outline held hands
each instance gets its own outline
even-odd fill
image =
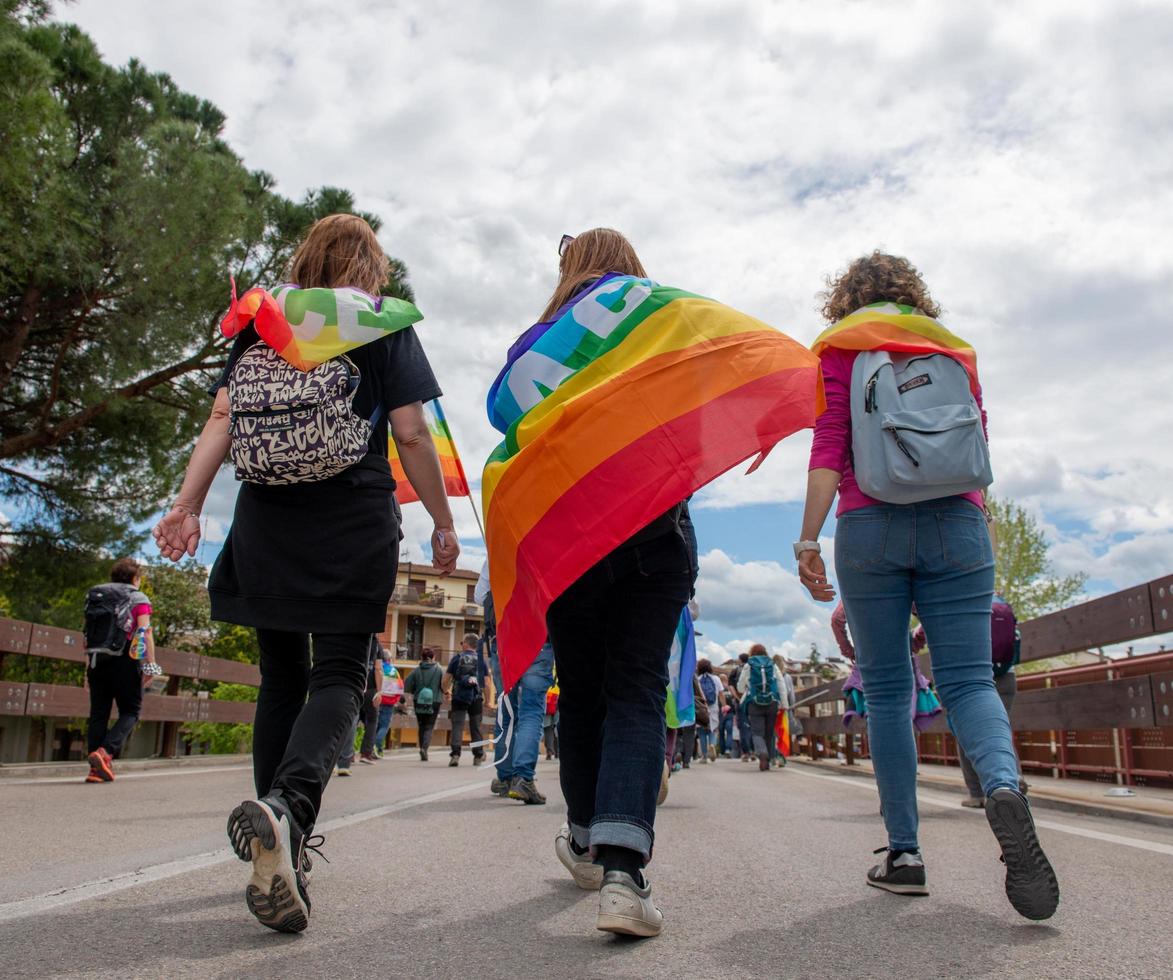
[[[798,561],[798,570],[800,580],[816,601],[825,602],[831,602],[835,597],[835,591],[827,579],[825,564],[820,554],[812,550],[802,551]]]
[[[432,556],[433,565],[439,569],[442,575],[447,575],[455,570],[460,551],[460,543],[454,530],[451,526],[445,527],[436,526],[431,536]]]
[[[174,506],[155,526],[152,533],[161,554],[173,562],[177,562],[185,555],[194,556],[200,537],[200,529],[198,517],[189,511]]]

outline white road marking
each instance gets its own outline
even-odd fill
[[[53,909],[75,904],[123,890],[237,860],[233,850],[225,848],[143,868],[132,872],[70,886],[37,896],[0,904],[0,923],[37,915]],[[327,821],[316,826],[315,832],[329,832],[359,823],[485,788],[485,781],[478,781],[407,799],[394,804],[379,806]]]
[[[199,767],[161,767],[151,770],[120,773],[116,774],[116,782],[150,778],[170,777],[223,772],[240,770],[251,773],[251,760],[230,765]],[[78,775],[65,777],[24,777],[0,778],[0,787],[17,786],[28,786],[75,783],[84,786],[85,764],[84,759],[78,763]],[[379,762],[394,761],[409,761],[418,758],[417,752],[413,751],[409,753],[384,756]]]
[[[1036,827],[1067,834],[1167,855],[1173,857],[1173,845],[1091,829],[1040,818],[1036,814],[1035,819]],[[879,793],[874,781],[861,777],[849,777],[826,775],[806,771],[796,766],[786,770],[811,779],[828,780],[868,792]],[[959,808],[959,798],[938,795],[918,789],[917,794],[918,802],[949,809]],[[984,818],[984,812],[973,810],[971,816]]]

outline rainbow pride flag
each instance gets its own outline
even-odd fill
[[[814,342],[811,350],[818,356],[828,347],[854,351],[879,350],[907,353],[941,353],[954,358],[964,367],[969,377],[971,389],[976,393],[979,388],[976,352],[972,346],[952,333],[936,320],[925,315],[911,306],[886,302],[879,302],[865,306],[828,327]]]
[[[696,670],[697,661],[693,621],[687,605],[683,610],[671,646],[669,660],[669,680],[666,703],[666,723],[668,728],[677,728],[695,723],[694,694],[692,680]]]
[[[420,312],[411,302],[389,297],[376,297],[352,287],[302,289],[292,284],[282,284],[270,292],[261,287],[253,287],[237,298],[234,278],[231,287],[231,305],[221,323],[221,334],[231,339],[253,322],[261,339],[293,367],[306,372],[334,357],[407,327],[423,319]]]
[[[428,426],[441,463],[446,493],[451,497],[471,496],[471,491],[459,456],[455,447],[445,415],[438,399],[434,399],[424,404],[424,410]],[[408,479],[393,438],[388,438],[388,452],[392,475],[396,482],[396,497],[401,505],[418,501],[420,497]]]
[[[759,461],[780,439],[812,425],[823,401],[817,358],[803,346],[756,319],[714,301],[645,279],[610,273],[548,322],[534,325],[514,345],[488,396],[489,419],[506,437],[486,463],[482,489],[503,676],[506,687],[515,683],[537,654],[546,636],[545,612],[556,597],[611,550],[693,492],[737,464],[757,455]]]

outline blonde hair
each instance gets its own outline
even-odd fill
[[[586,282],[611,272],[646,278],[647,274],[632,245],[622,234],[610,228],[595,228],[582,233],[575,237],[561,257],[559,281],[540,319],[545,321],[551,318],[575,293]]]
[[[836,279],[827,279],[827,289],[820,295],[824,301],[821,313],[827,322],[834,323],[868,304],[885,301],[914,307],[929,317],[939,317],[941,309],[931,296],[926,285],[915,267],[907,258],[877,251],[854,260]]]
[[[315,222],[291,259],[288,270],[288,279],[302,288],[353,286],[377,297],[390,278],[390,263],[368,222],[357,215],[341,213],[330,215]]]

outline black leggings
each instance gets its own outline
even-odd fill
[[[351,733],[368,673],[370,633],[314,634],[312,666],[309,634],[257,629],[261,677],[254,727],[253,757],[255,786],[259,797],[277,792],[285,799],[302,830],[308,832],[316,821],[323,792],[344,739]]]

